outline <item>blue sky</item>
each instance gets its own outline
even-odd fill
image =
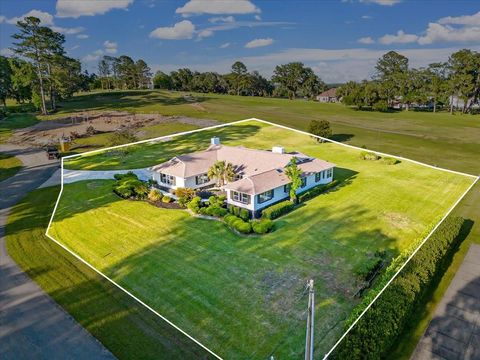
[[[328,82],[340,82],[348,80],[359,80],[370,76],[377,58],[387,51],[393,49],[405,54],[414,66],[423,66],[431,62],[447,60],[449,53],[462,48],[480,49],[480,1],[340,0],[336,1],[238,0],[187,0],[177,1],[155,0],[29,0],[0,1],[0,53],[8,54],[16,21],[26,15],[41,17],[43,24],[65,34],[67,50],[70,56],[80,59],[87,70],[95,72],[99,58],[104,54],[117,55],[126,54],[135,59],[142,58],[155,70],[169,71],[184,66],[201,71],[227,72],[236,59],[244,61],[250,70],[257,70],[269,77],[275,65],[292,61],[301,61],[312,67],[321,78]]]

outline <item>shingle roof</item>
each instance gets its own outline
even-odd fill
[[[320,97],[336,97],[336,88],[332,88],[325,91],[318,95]]]
[[[305,176],[336,166],[326,161],[314,158],[310,158],[306,155],[298,152],[286,153],[275,153],[270,151],[220,145],[212,145],[206,150],[189,154],[177,156],[166,162],[152,167],[151,170],[157,172],[175,176],[185,178],[206,173],[216,160],[230,162],[234,166],[236,174],[240,174],[244,177],[237,181],[227,184],[225,188],[247,193],[252,195],[264,192],[273,188],[287,184],[290,182],[288,178],[284,173],[284,169],[293,157],[298,158],[298,166],[303,172]]]

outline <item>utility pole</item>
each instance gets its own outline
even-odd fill
[[[312,278],[307,284],[307,288],[309,289],[308,310],[307,321],[306,337],[305,354],[305,360],[313,360],[314,341],[314,305],[315,307],[314,300],[314,282]]]

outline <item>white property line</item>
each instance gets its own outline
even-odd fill
[[[71,250],[48,234],[50,228],[60,200],[63,190],[64,180],[63,182],[64,159],[72,158],[120,148],[133,145],[148,143],[153,143],[160,140],[169,139],[180,136],[242,123],[252,121],[256,121],[274,126],[333,143],[357,150],[365,151],[366,149],[346,144],[299,130],[267,121],[255,118],[249,118],[243,120],[197,129],[131,143],[99,149],[77,154],[62,157],[61,162],[61,188],[48,225],[45,235],[54,242],[115,286],[124,292],[191,340],[218,359],[224,360],[193,337],[187,333],[147,304],[93,266]],[[476,179],[460,197],[407,259],[405,262],[368,305],[323,358],[326,359],[330,355],[368,310],[411,259],[431,236],[440,225],[479,180],[478,176],[435,166],[407,158],[376,151],[372,151],[377,154],[391,157],[435,169],[473,178]]]

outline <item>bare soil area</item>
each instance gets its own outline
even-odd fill
[[[73,114],[63,118],[52,120],[42,121],[32,126],[20,129],[15,131],[9,142],[17,144],[36,146],[43,146],[52,144],[58,144],[61,138],[70,138],[74,133],[76,137],[88,137],[87,130],[89,127],[93,127],[96,133],[106,133],[113,132],[124,129],[131,129],[140,131],[143,127],[156,125],[164,123],[177,122],[194,125],[201,127],[205,127],[219,124],[217,120],[203,119],[198,119],[180,116],[164,116],[160,114],[132,114],[128,112],[111,111],[103,112],[93,112],[88,111]]]

